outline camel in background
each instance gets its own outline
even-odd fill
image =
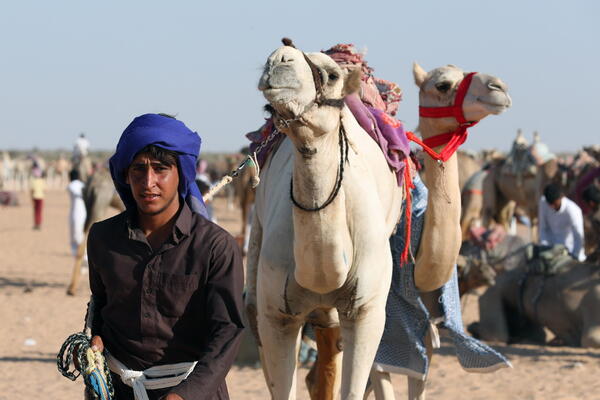
[[[484,226],[489,227],[493,221],[503,224],[507,231],[512,218],[511,201],[524,210],[531,222],[531,240],[536,241],[538,235],[537,231],[538,205],[544,189],[549,184],[555,181],[560,184],[563,182],[558,160],[553,154],[549,153],[542,157],[540,150],[532,151],[541,148],[538,134],[534,145],[530,147],[519,130],[510,153],[505,159],[496,160],[490,164],[487,175],[483,180],[482,186],[483,198],[482,221]]]

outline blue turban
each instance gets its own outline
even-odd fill
[[[126,172],[137,153],[148,145],[152,145],[178,153],[179,183],[179,194],[193,211],[207,217],[206,207],[195,181],[196,169],[196,162],[199,154],[201,142],[200,136],[185,126],[182,122],[170,117],[156,114],[145,114],[134,119],[121,135],[115,153],[110,159],[110,172],[116,188],[127,209],[136,209],[136,204],[129,186],[126,182]]]

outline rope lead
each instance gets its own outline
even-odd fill
[[[63,344],[57,356],[57,366],[62,375],[73,381],[74,381],[82,374],[85,385],[85,393],[86,399],[99,400],[111,400],[114,396],[114,390],[107,363],[101,352],[92,350],[90,346],[90,339],[84,332],[80,332],[70,335]],[[70,367],[72,362],[75,367],[71,372]],[[78,363],[73,363],[75,358]]]

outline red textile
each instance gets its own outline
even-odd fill
[[[491,250],[497,246],[506,236],[506,232],[503,227],[499,225],[495,225],[492,229],[487,229],[484,227],[475,227],[470,229],[469,233],[471,237],[471,242],[477,246],[483,249],[487,250]]]
[[[43,199],[33,199],[34,213],[34,226],[36,227],[40,227],[42,223],[43,202]]]
[[[408,255],[410,250],[411,238],[412,207],[412,203],[411,190],[415,187],[412,181],[410,170],[409,158],[405,158],[405,163],[404,173],[405,193],[405,245],[402,253],[400,259],[400,264],[401,266],[408,262]]]

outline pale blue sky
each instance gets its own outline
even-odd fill
[[[528,137],[537,129],[553,151],[573,151],[586,144],[600,143],[600,75],[594,70],[600,67],[600,1],[472,1],[343,1],[252,1],[238,2],[170,1],[16,1],[0,3],[0,149],[70,148],[79,132],[85,131],[95,149],[113,149],[123,128],[137,115],[149,112],[171,112],[202,136],[204,151],[235,151],[246,143],[243,134],[261,125],[264,101],[256,87],[263,62],[287,35],[304,51],[317,51],[343,41],[369,50],[366,58],[377,76],[397,82],[405,92],[398,116],[410,130],[417,124],[417,91],[412,81],[411,64],[416,60],[427,70],[446,64],[455,64],[466,70],[484,72],[499,76],[509,85],[514,107],[499,117],[492,116],[471,130],[465,148],[508,148],[518,127],[523,129]]]

